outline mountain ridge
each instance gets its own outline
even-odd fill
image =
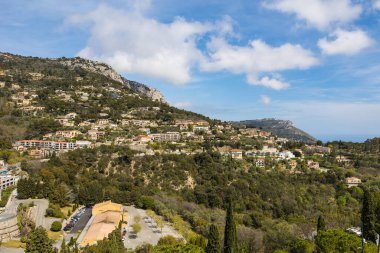
[[[314,143],[318,140],[306,132],[294,126],[293,122],[289,120],[283,120],[271,118],[265,118],[263,119],[245,120],[234,122],[233,123],[240,125],[244,125],[247,127],[253,127],[260,128],[265,131],[268,131],[280,137],[286,138],[295,141],[301,141],[307,143]]]
[[[146,96],[150,98],[155,101],[165,102],[165,99],[161,92],[156,89],[144,84],[135,81],[129,80],[118,73],[112,67],[105,63],[91,60],[79,57],[73,58],[58,58],[57,61],[69,67],[74,67],[72,68],[79,67],[85,69],[89,71],[100,73],[107,77],[108,77],[127,86],[130,89],[135,92]]]

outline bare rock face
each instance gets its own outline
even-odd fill
[[[97,62],[77,57],[75,58],[71,58],[59,59],[60,63],[71,68],[80,68],[96,73],[101,74],[113,80],[121,83],[125,85],[130,89],[135,92],[141,95],[148,97],[154,101],[165,102],[164,96],[156,89],[140,83],[126,79],[124,78],[111,67],[105,63]]]

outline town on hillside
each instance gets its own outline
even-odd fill
[[[379,161],[379,139],[373,139],[364,143],[322,142],[306,143],[282,137],[257,127],[211,119],[202,115],[172,107],[159,96],[150,96],[132,89],[118,74],[98,63],[80,59],[46,59],[0,54],[0,190],[1,194],[0,237],[3,246],[29,252],[39,238],[45,238],[50,246],[65,252],[196,252],[209,252],[212,241],[219,250],[222,242],[236,244],[227,234],[230,228],[242,252],[312,252],[321,239],[340,237],[353,242],[354,248],[361,243],[361,207],[368,188],[377,188]],[[369,241],[367,247],[374,248],[376,243]],[[296,251],[298,246],[312,251]],[[97,251],[97,247],[113,251]],[[284,244],[286,251],[274,251],[282,249]]]

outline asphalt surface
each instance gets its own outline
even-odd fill
[[[70,233],[71,234],[75,234],[84,229],[87,223],[91,217],[92,215],[92,208],[86,208],[85,212],[81,215],[79,219],[71,230]]]
[[[20,200],[16,198],[17,194],[17,190],[14,190],[10,196],[7,204],[5,208],[3,213],[0,214],[0,218],[15,215],[17,215],[17,208],[21,203],[26,204],[32,203],[33,202],[35,206],[33,212],[33,217],[37,226],[42,226],[46,228],[48,226],[46,222],[45,217],[46,210],[48,207],[48,200],[44,199],[30,199]]]
[[[183,238],[176,230],[167,224],[163,227],[162,232],[158,228],[154,228],[155,222],[151,218],[147,220],[143,219],[144,217],[148,216],[145,210],[136,208],[131,206],[126,207],[128,214],[128,223],[126,236],[124,236],[124,247],[130,249],[134,249],[138,246],[148,243],[153,245],[157,244],[160,238],[169,235],[173,236],[176,238]],[[132,226],[134,223],[134,216],[141,216],[140,226],[141,224],[141,230],[136,237],[130,236],[132,231],[133,231]]]
[[[21,248],[10,248],[0,247],[0,253],[21,253],[26,252]]]

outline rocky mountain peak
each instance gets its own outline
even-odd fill
[[[130,89],[139,94],[146,96],[155,101],[165,102],[165,99],[161,92],[154,88],[148,86],[144,84],[129,80],[123,77],[118,73],[110,66],[104,63],[99,62],[81,58],[77,57],[75,58],[62,58],[57,60],[64,65],[73,68],[80,68],[103,75],[113,80],[121,83],[125,85]]]

